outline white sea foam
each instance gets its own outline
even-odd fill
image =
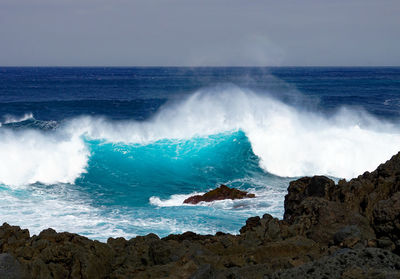
[[[106,241],[108,237],[124,237],[127,239],[137,236],[137,232],[163,232],[164,235],[172,233],[182,233],[186,231],[192,231],[204,234],[216,232],[218,228],[209,224],[200,224],[195,220],[177,220],[173,218],[155,217],[151,217],[143,216],[141,219],[136,212],[122,212],[118,210],[114,210],[110,212],[105,211],[101,208],[90,205],[90,200],[86,200],[79,191],[71,190],[70,185],[65,185],[64,189],[58,189],[64,185],[58,185],[56,189],[40,189],[33,186],[30,190],[21,195],[12,191],[1,191],[0,200],[0,210],[1,222],[7,222],[13,225],[18,225],[28,229],[32,235],[50,227],[59,232],[67,231],[84,235],[90,238],[102,241]]]
[[[351,178],[367,170],[371,171],[400,150],[400,130],[398,126],[381,121],[364,112],[343,108],[331,117],[287,105],[265,94],[260,94],[234,87],[229,88],[200,91],[182,101],[166,105],[150,120],[143,122],[112,122],[104,119],[84,117],[70,122],[67,129],[84,134],[92,138],[101,138],[113,142],[138,143],[144,144],[167,138],[172,139],[185,139],[230,131],[243,130],[249,139],[254,152],[260,159],[260,166],[267,171],[276,175],[289,177],[320,174],[346,178]]]
[[[49,133],[26,131],[3,131],[0,135],[0,182],[10,185],[30,184],[38,181],[47,184],[58,182],[73,182],[84,171],[87,165],[89,153],[82,138],[104,139],[110,142],[134,143],[145,144],[164,139],[187,139],[198,136],[205,136],[230,131],[243,130],[247,136],[254,152],[260,159],[260,166],[265,170],[276,175],[289,177],[320,174],[346,178],[351,178],[367,170],[371,171],[400,150],[400,130],[398,126],[378,120],[364,112],[353,111],[343,108],[331,117],[327,117],[318,113],[287,105],[266,94],[259,94],[235,87],[201,90],[185,99],[165,105],[150,119],[142,122],[136,121],[110,121],[104,118],[82,117],[70,120],[55,132]]]
[[[20,131],[0,130],[0,183],[16,186],[38,182],[46,184],[51,184],[59,182],[72,183],[84,172],[87,164],[89,153],[83,141],[78,135],[52,134],[29,130],[27,131]]]
[[[29,229],[32,234],[37,234],[42,230],[51,227],[58,231],[66,231],[78,233],[83,233],[87,236],[94,238],[102,238],[103,234],[110,236],[128,236],[123,230],[117,228],[116,220],[103,216],[99,210],[87,204],[85,200],[79,199],[71,200],[63,199],[55,192],[50,193],[46,191],[37,189],[32,192],[27,192],[22,196],[15,194],[11,191],[2,191],[0,198],[0,213],[2,222],[8,222],[14,225],[19,225]],[[66,191],[66,195],[71,194]]]
[[[210,207],[216,209],[228,211],[234,210],[236,212],[251,212],[251,214],[264,214],[266,211],[275,217],[280,218],[282,217],[283,197],[286,192],[286,183],[283,188],[277,185],[271,186],[265,186],[265,180],[261,187],[250,189],[248,191],[255,194],[257,198],[230,200],[231,199],[208,202],[201,202],[195,205],[189,204],[184,204],[183,201],[187,198],[194,195],[201,195],[205,193],[196,192],[188,194],[175,194],[166,199],[161,199],[158,197],[154,196],[149,199],[150,204],[160,207],[194,206]],[[254,184],[259,184],[257,180]]]
[[[194,195],[201,195],[205,193],[199,192],[193,192],[195,193],[187,194],[179,194],[171,195],[170,198],[166,199],[162,199],[156,196],[149,197],[149,201],[151,205],[162,207],[167,207],[180,206],[184,205],[191,206],[188,204],[183,204],[184,200]]]

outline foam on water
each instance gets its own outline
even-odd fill
[[[183,69],[125,69],[52,68],[44,69],[4,69],[0,75],[0,211],[1,221],[27,228],[34,234],[48,227],[81,234],[99,240],[121,236],[128,238],[153,232],[160,236],[187,231],[206,234],[218,231],[237,233],[248,217],[269,213],[278,218],[282,218],[284,198],[289,182],[298,176],[320,174],[349,178],[376,167],[398,151],[400,146],[400,134],[398,100],[400,92],[398,87],[399,69],[331,68],[295,68],[263,69],[259,68]],[[254,199],[219,201],[194,205],[182,205],[183,200],[189,196],[215,188],[223,184],[256,194]],[[193,90],[222,82],[229,82],[257,89],[257,92],[233,86],[220,86],[202,89],[192,94]],[[392,119],[391,123],[372,117],[354,106],[359,106],[384,119]],[[296,87],[305,92],[306,97],[298,92]],[[352,109],[339,107],[347,103]]]
[[[185,194],[179,194],[171,195],[170,198],[166,199],[161,199],[160,197],[154,196],[150,197],[149,199],[149,203],[155,206],[162,207],[186,206],[193,206],[190,204],[183,204],[184,200],[194,195],[202,195],[205,193],[203,192],[193,192],[195,193]]]
[[[71,183],[85,172],[90,154],[84,139],[99,139],[114,143],[147,145],[165,139],[187,139],[240,130],[244,132],[249,140],[253,151],[260,159],[260,166],[266,171],[276,175],[290,177],[319,174],[330,175],[336,177],[351,178],[367,170],[371,171],[398,151],[400,146],[400,129],[395,125],[381,121],[363,112],[356,112],[342,109],[332,116],[328,117],[318,113],[287,105],[265,94],[259,94],[235,87],[202,90],[183,100],[166,104],[151,119],[144,121],[110,121],[103,118],[83,117],[69,120],[55,132],[49,132],[26,130],[19,131],[3,129],[0,136],[0,157],[8,159],[0,161],[0,182],[9,185],[20,185],[38,182],[49,184],[58,182]],[[32,115],[27,115],[20,119],[32,118]]]
[[[199,233],[214,233],[219,230],[235,233],[249,216],[268,214],[281,218],[283,211],[283,200],[289,181],[298,176],[321,174],[337,177],[351,178],[367,170],[371,171],[400,149],[400,130],[397,125],[377,119],[366,113],[343,108],[329,116],[310,110],[286,104],[266,93],[258,93],[236,87],[219,87],[199,91],[184,99],[167,103],[152,117],[144,121],[112,121],[105,118],[84,116],[55,123],[37,120],[30,114],[20,117],[7,116],[0,130],[0,213],[3,221],[29,228],[33,234],[50,226],[58,230],[80,233],[92,238],[103,240],[111,236],[123,236],[127,238],[155,231],[161,236],[190,230]],[[183,205],[184,199],[195,194],[202,194],[221,183],[257,194],[255,199],[219,201],[194,205]]]
[[[189,204],[184,204],[183,201],[191,196],[205,194],[201,192],[196,192],[189,194],[175,194],[166,199],[162,199],[156,196],[152,196],[149,200],[150,204],[160,207],[196,206],[211,207],[211,208],[223,210],[236,210],[252,212],[254,214],[262,214],[267,212],[275,217],[281,217],[281,209],[283,206],[283,200],[282,198],[283,190],[277,187],[265,186],[261,189],[247,189],[252,193],[256,194],[256,198],[235,200],[222,200],[210,202],[201,202],[195,205]]]
[[[61,133],[53,134],[30,130],[13,131],[3,128],[0,132],[0,159],[0,183],[13,186],[28,184],[39,182],[46,184],[53,184],[58,182],[65,183],[73,183],[77,177],[86,171],[89,152],[80,136],[75,134],[67,134]]]
[[[243,130],[248,138],[255,154],[261,159],[260,164],[265,170],[276,175],[289,177],[320,174],[330,175],[336,177],[351,178],[367,170],[371,171],[398,151],[400,146],[400,129],[395,125],[378,120],[362,111],[353,111],[343,108],[330,117],[314,112],[292,107],[268,96],[237,88],[225,88],[198,92],[182,102],[169,104],[161,109],[155,117],[145,122],[110,122],[103,119],[83,118],[70,122],[68,129],[87,135],[92,138],[102,138],[112,142],[138,143],[145,144],[163,139],[185,139],[230,131]]]
[[[0,196],[0,213],[2,222],[7,222],[14,225],[19,225],[25,228],[29,228],[31,235],[37,234],[41,231],[50,227],[59,232],[66,231],[79,233],[91,238],[106,241],[108,237],[124,237],[128,239],[140,234],[151,232],[156,232],[162,235],[166,235],[170,233],[181,233],[187,231],[195,231],[203,234],[216,232],[218,228],[209,224],[202,224],[189,216],[186,220],[179,220],[175,217],[161,216],[156,214],[144,216],[142,212],[136,211],[123,211],[119,209],[110,209],[92,206],[90,199],[78,191],[71,189],[71,185],[65,185],[59,184],[57,187],[48,188],[38,185],[34,185],[30,186],[29,190],[21,188],[15,190],[0,188],[2,194]]]

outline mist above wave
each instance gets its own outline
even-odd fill
[[[183,101],[167,104],[150,120],[143,122],[110,122],[103,119],[83,118],[72,121],[69,128],[94,138],[102,138],[112,142],[138,143],[143,144],[163,139],[185,139],[238,130],[244,131],[250,142],[254,153],[260,158],[260,166],[265,170],[276,175],[289,177],[320,174],[346,178],[351,178],[367,170],[372,171],[380,163],[386,160],[400,149],[400,130],[394,125],[377,119],[362,111],[353,111],[343,108],[333,115],[328,117],[316,112],[288,105],[266,94],[258,94],[251,91],[235,87],[204,90],[197,92]]]
[[[160,140],[182,140],[241,130],[245,133],[249,140],[253,151],[260,159],[260,166],[266,171],[277,175],[290,177],[320,174],[330,175],[336,177],[351,178],[367,170],[372,170],[400,149],[400,129],[395,125],[377,119],[363,112],[343,108],[333,115],[328,117],[319,113],[288,105],[265,93],[261,94],[237,87],[219,87],[201,90],[182,100],[165,104],[153,117],[145,121],[110,121],[105,118],[81,117],[67,121],[54,132],[48,133],[37,131],[17,131],[3,130],[0,139],[0,156],[11,163],[0,163],[0,182],[7,184],[27,184],[37,182],[48,184],[59,182],[72,182],[84,172],[90,155],[84,139],[99,139],[111,142],[146,145]]]

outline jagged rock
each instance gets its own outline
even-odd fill
[[[5,224],[0,227],[0,278],[25,278],[108,278],[400,278],[400,152],[386,163],[379,166],[376,171],[364,174],[348,182],[342,180],[336,185],[330,178],[319,176],[302,178],[290,183],[285,200],[285,212],[283,221],[266,214],[261,218],[257,216],[249,218],[241,229],[239,235],[231,235],[220,232],[215,235],[200,235],[189,231],[179,235],[171,235],[161,239],[155,233],[127,240],[123,238],[108,239],[107,243],[100,243],[72,233],[58,233],[51,229],[44,230],[37,236],[30,237],[29,231]],[[233,198],[240,196],[250,197],[248,193],[222,186],[214,191],[226,192]],[[222,196],[212,194],[213,198]]]
[[[335,185],[334,181],[326,177],[322,176],[315,176],[313,177],[304,177],[290,183],[288,190],[288,193],[285,198],[285,210],[284,217],[286,220],[290,220],[293,214],[299,214],[298,209],[300,205],[305,199],[310,197],[329,199]]]
[[[238,199],[251,198],[255,198],[255,195],[250,193],[233,188],[230,188],[225,185],[222,184],[220,187],[215,189],[208,192],[203,195],[198,195],[192,196],[184,200],[184,203],[191,204],[196,204],[200,202],[210,202],[218,200],[232,199],[233,200]]]
[[[7,253],[3,253],[1,254],[0,255],[0,278],[14,279],[29,278],[26,272],[18,261],[11,255]]]
[[[37,236],[29,237],[29,232],[18,227],[13,227],[6,224],[0,227],[0,235],[2,242],[0,249],[4,253],[9,253],[15,256],[33,278],[66,278],[70,277],[77,278],[102,278],[103,274],[109,274],[114,253],[106,244],[90,240],[77,234],[63,233],[56,233],[53,229],[44,230]]]
[[[400,278],[400,257],[384,250],[375,248],[355,249],[355,250],[346,248],[339,250],[333,254],[295,268],[277,272],[274,274],[267,277],[271,279],[300,278],[310,278],[308,279],[321,278],[333,279],[340,278],[368,278],[372,279],[379,278]]]
[[[381,247],[391,247],[392,250],[396,249],[396,253],[400,255],[400,192],[397,192],[388,199],[379,201],[374,207],[373,214],[373,222],[374,228],[378,238],[383,238],[388,238],[386,245],[382,245],[383,239],[381,239],[380,244]],[[388,243],[389,240],[392,243]]]

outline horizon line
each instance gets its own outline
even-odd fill
[[[133,66],[135,65],[129,66],[107,65],[96,66],[90,65],[12,65],[4,66],[0,65],[0,68],[395,68],[400,67],[400,65],[342,65],[298,65],[276,66],[252,66],[248,65],[240,66],[181,66],[157,65],[159,66]]]

